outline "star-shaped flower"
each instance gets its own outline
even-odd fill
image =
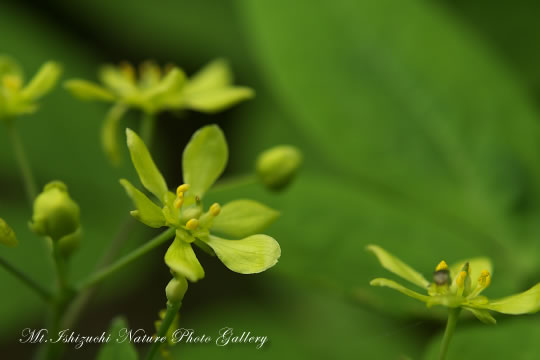
[[[16,62],[7,56],[0,56],[0,119],[10,118],[18,115],[32,113],[38,108],[36,101],[52,89],[61,73],[61,68],[57,63],[51,62],[47,62],[43,64],[36,74],[27,84],[23,86],[24,80],[23,72]]]
[[[106,116],[102,131],[102,140],[105,151],[113,162],[118,162],[120,156],[117,141],[120,120],[129,108],[141,109],[145,114],[152,115],[169,110],[177,111],[187,109],[208,113],[219,112],[254,96],[254,92],[251,88],[233,85],[233,77],[232,72],[226,61],[219,59],[209,64],[189,79],[179,67],[171,66],[162,69],[154,63],[149,61],[144,62],[139,66],[138,76],[133,66],[125,61],[118,66],[107,65],[101,68],[99,76],[103,86],[81,79],[72,79],[65,82],[65,87],[75,96],[81,99],[109,102],[115,104]]]
[[[383,278],[376,278],[369,283],[374,286],[389,287],[415,299],[425,302],[428,307],[440,305],[452,308],[461,308],[473,313],[481,322],[493,324],[497,321],[492,317],[488,310],[496,311],[501,313],[516,315],[536,312],[540,310],[540,282],[525,292],[495,300],[490,300],[481,294],[491,283],[492,264],[488,258],[476,258],[459,262],[450,267],[442,260],[436,268],[432,282],[428,281],[422,275],[400,260],[376,245],[369,245],[366,249],[375,254],[382,266],[389,271],[395,274],[427,291],[427,296],[411,290],[391,280]]]
[[[136,133],[127,128],[127,141],[132,161],[144,187],[155,196],[157,204],[123,178],[121,183],[133,201],[137,209],[131,212],[135,218],[147,225],[156,228],[167,226],[175,229],[176,236],[165,256],[165,262],[174,273],[185,277],[193,282],[204,277],[204,271],[193,250],[192,243],[205,251],[216,255],[230,269],[236,272],[246,274],[262,272],[276,264],[281,252],[279,245],[271,236],[257,234],[274,221],[278,215],[276,211],[252,200],[237,200],[230,202],[222,207],[215,203],[205,210],[203,203],[204,196],[225,169],[228,157],[228,148],[222,131],[215,124],[198,130],[187,145],[183,154],[183,176],[185,184],[178,186],[175,193],[169,191],[164,178],[157,168],[146,146]],[[216,236],[215,233],[223,234],[241,240],[229,240]]]

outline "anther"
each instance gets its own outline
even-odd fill
[[[210,212],[213,216],[217,216],[219,215],[221,210],[221,206],[217,203],[213,203],[210,208]]]
[[[446,262],[444,260],[440,262],[437,266],[435,270],[436,272],[442,270],[448,270],[448,266]]]
[[[199,224],[199,220],[194,218],[191,218],[186,224],[186,228],[193,231],[193,230],[197,229],[197,228]]]

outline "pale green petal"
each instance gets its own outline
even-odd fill
[[[266,235],[258,234],[239,240],[227,240],[212,235],[207,239],[203,239],[215,252],[219,259],[231,270],[238,273],[247,274],[258,273],[266,270],[276,264],[281,254],[281,250],[279,245],[276,240],[271,237]]]
[[[470,276],[471,280],[471,290],[474,290],[477,284],[477,281],[482,271],[486,270],[493,274],[493,269],[492,264],[490,259],[485,257],[479,257],[475,258],[465,259],[454,264],[449,267],[451,279],[455,279],[462,268],[466,262],[469,262],[469,265],[471,272]]]
[[[189,195],[199,196],[201,198],[214,183],[223,172],[226,166],[228,158],[228,147],[223,133],[217,125],[209,125],[200,129],[192,136],[183,153],[183,170],[184,182],[190,185]]]
[[[186,277],[189,281],[195,282],[203,278],[205,274],[203,269],[198,260],[192,248],[191,244],[181,240],[178,235],[177,235],[168,250],[165,256],[165,262],[172,271]]]
[[[540,309],[540,282],[525,292],[500,299],[490,301],[486,304],[475,306],[478,308],[488,309],[502,313],[515,315],[538,312]]]
[[[387,287],[391,288],[400,292],[403,294],[421,301],[427,303],[432,297],[418,293],[403,286],[391,280],[383,278],[378,278],[371,280],[370,285],[374,286]]]
[[[429,281],[425,279],[422,275],[400,260],[380,247],[375,245],[368,245],[367,250],[375,254],[382,266],[389,271],[418,286],[422,287],[427,289],[430,283]]]
[[[157,104],[161,102],[165,98],[170,95],[180,91],[184,84],[186,79],[185,74],[179,68],[175,68],[170,71],[167,74],[157,85],[149,89],[146,95],[149,102]]]
[[[54,62],[50,61],[43,65],[38,71],[36,75],[32,78],[28,84],[21,92],[22,95],[25,99],[34,100],[42,96],[46,93],[49,92],[56,83],[60,75],[61,71],[60,65]]]
[[[116,103],[108,112],[103,123],[101,133],[102,145],[106,155],[114,165],[119,165],[121,157],[121,152],[119,144],[119,122],[129,108],[121,103]]]
[[[190,79],[186,87],[186,94],[202,92],[224,87],[232,83],[233,79],[233,74],[227,62],[223,59],[216,59],[204,67],[192,77]]]
[[[134,203],[137,210],[132,211],[131,215],[143,223],[151,227],[158,228],[164,226],[166,223],[162,210],[143,193],[137,189],[127,180],[121,178],[120,183],[124,188],[129,197],[131,198]]]
[[[128,146],[133,164],[139,176],[141,182],[144,186],[147,189],[157,197],[160,202],[164,201],[168,190],[165,180],[155,164],[146,146],[140,137],[135,132],[128,128],[126,129],[127,141]]]
[[[132,94],[137,92],[137,88],[134,82],[130,79],[117,68],[113,66],[107,65],[101,68],[99,74],[100,80],[109,88],[118,94],[124,96]]]
[[[72,79],[64,82],[64,86],[71,94],[80,99],[85,100],[109,101],[113,101],[117,98],[113,93],[106,89],[94,83],[85,80],[79,79]]]
[[[268,207],[258,202],[251,200],[244,199],[230,202],[223,206],[220,213],[213,221],[212,230],[234,238],[240,238],[259,233],[275,221],[279,216],[279,212]]]
[[[496,324],[496,321],[489,312],[489,311],[486,310],[473,308],[464,306],[463,308],[469,311],[479,320],[484,323],[489,324]]]
[[[208,113],[215,113],[224,110],[237,104],[243,101],[254,97],[255,93],[251,88],[245,87],[227,87],[224,88],[190,94],[186,94],[185,103],[185,107],[195,110]]]
[[[12,228],[1,218],[0,219],[0,244],[2,244],[10,247],[14,247],[18,245],[18,241],[14,232]]]

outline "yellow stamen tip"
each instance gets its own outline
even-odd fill
[[[199,220],[194,218],[191,218],[186,224],[187,229],[191,230],[195,230],[198,226],[199,224]]]
[[[119,64],[119,66],[120,70],[126,78],[130,81],[135,82],[135,78],[136,76],[134,67],[128,62],[126,61],[124,61]]]
[[[437,266],[435,270],[436,271],[444,270],[448,270],[448,266],[446,262],[444,260],[440,262]]]
[[[178,209],[183,205],[184,199],[183,197],[177,197],[175,200],[174,205],[176,209]]]
[[[463,288],[464,286],[465,280],[467,276],[467,272],[463,271],[461,271],[458,275],[456,279],[456,284],[459,288]]]
[[[217,216],[219,215],[221,210],[221,206],[217,203],[213,203],[210,208],[210,212],[213,216]]]
[[[490,285],[491,281],[491,276],[488,270],[483,270],[480,275],[478,279],[478,282],[479,286],[486,287]]]
[[[183,196],[183,192],[184,193],[189,190],[189,184],[183,184],[179,186],[178,185],[177,192],[176,190],[178,197]]]

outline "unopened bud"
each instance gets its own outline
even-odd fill
[[[285,187],[291,182],[302,162],[302,155],[298,149],[292,146],[286,145],[279,145],[265,151],[257,158],[256,169],[257,173],[264,185],[273,190],[279,190]]]
[[[169,302],[173,303],[177,303],[182,301],[187,290],[188,286],[187,280],[183,276],[177,275],[169,282],[166,288],[166,295]]]

